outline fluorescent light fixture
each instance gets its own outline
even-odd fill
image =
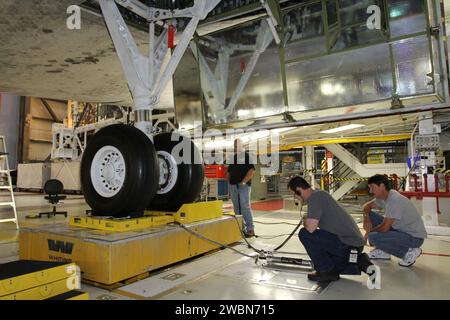
[[[399,8],[394,8],[390,10],[390,18],[397,18],[403,15],[404,15],[404,10],[403,10]]]
[[[281,133],[295,129],[297,128],[295,127],[287,127],[283,128],[273,129],[272,130],[271,129],[272,133],[281,134]]]
[[[328,83],[325,83],[321,85],[321,90],[322,94],[327,96],[329,95],[333,95],[334,93],[334,88],[332,84]]]
[[[359,128],[364,126],[366,125],[358,124],[351,124],[347,125],[331,129],[322,131],[319,132],[321,133],[323,133],[330,134],[345,131],[354,129]]]
[[[237,135],[231,139],[228,140],[224,139],[217,139],[204,142],[204,149],[213,149],[234,148],[234,139],[238,138],[245,144],[249,143],[252,141],[257,141],[263,139],[269,138],[273,134],[280,134],[287,131],[292,130],[297,128],[295,127],[284,127],[286,128],[281,128],[269,130],[263,130]]]
[[[237,114],[239,118],[246,117],[250,116],[252,113],[252,111],[250,110],[239,110],[238,109]]]
[[[269,130],[262,130],[264,131],[259,131],[248,134],[243,135],[239,137],[243,143],[248,143],[251,141],[256,141],[260,139],[266,138],[271,135]]]
[[[345,88],[339,83],[334,84],[334,85],[328,82],[321,84],[321,93],[326,96],[333,96],[338,94],[342,94],[345,92]]]
[[[288,127],[284,128],[281,128],[269,130],[264,130],[258,131],[240,136],[240,140],[241,139],[243,143],[248,143],[251,141],[256,141],[262,139],[269,138],[271,135],[276,134],[280,134],[287,131],[295,129],[297,127]]]
[[[220,149],[232,147],[234,146],[234,140],[225,140],[221,139],[219,140],[215,140],[209,141],[204,143],[204,148],[207,149]]]

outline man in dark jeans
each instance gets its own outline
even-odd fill
[[[360,271],[366,271],[368,266],[371,264],[366,255],[362,253],[364,246],[364,239],[358,227],[352,217],[327,193],[321,190],[313,190],[308,182],[300,177],[295,177],[289,181],[288,189],[294,194],[294,197],[303,203],[307,203],[308,207],[307,216],[304,220],[304,228],[300,229],[299,236],[300,240],[312,261],[316,272],[309,274],[307,279],[318,282],[335,281],[339,279],[339,274],[360,274]],[[351,250],[356,250],[357,262],[350,261],[350,254]]]
[[[242,142],[238,139],[234,141],[234,154],[233,163],[228,166],[227,175],[230,187],[230,193],[235,213],[243,216],[244,220],[244,234],[246,238],[255,237],[253,221],[253,217],[250,204],[251,184],[251,180],[255,172],[255,168],[248,153],[243,149]]]

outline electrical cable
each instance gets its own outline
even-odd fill
[[[296,226],[298,225],[294,223],[282,222],[272,223],[266,222],[262,222],[254,220],[253,222],[258,224],[267,225],[285,225],[283,224],[287,225]]]
[[[242,252],[230,246],[216,241],[208,238],[192,230],[191,230],[184,225],[178,222],[175,222],[175,224],[179,226],[188,232],[204,240],[215,244],[223,248],[227,248],[232,250],[239,254],[253,259],[255,257]]]
[[[269,240],[267,239],[273,239],[285,236],[289,236],[291,234],[279,234],[281,235],[265,236],[258,236],[258,238]]]
[[[277,251],[285,245],[292,237],[297,231],[299,229],[303,222],[303,217],[302,212],[303,206],[303,202],[302,200],[301,204],[299,212],[300,212],[300,219],[299,223],[292,232],[285,240],[282,244],[275,248],[273,251]]]
[[[241,255],[257,260],[259,256],[253,256],[245,253],[234,248],[230,246],[216,241],[208,238],[190,229],[184,225],[178,222],[174,222],[174,224],[179,226],[186,231],[194,235],[199,238],[217,245],[222,248],[228,248]],[[258,249],[251,245],[247,239],[240,225],[236,215],[228,214],[223,214],[230,216],[234,218],[236,222],[244,241],[246,242],[247,246],[257,253],[262,254],[266,252],[264,250]],[[301,214],[303,206],[303,202],[300,208],[300,222],[296,227],[288,236],[281,245],[272,251],[276,251],[283,247],[290,239],[292,237],[302,224],[303,220],[303,215]],[[273,237],[260,237],[263,239],[271,239],[287,235],[278,235]]]
[[[301,212],[302,212],[303,207],[303,203],[302,201],[301,206],[299,211],[300,213],[300,220],[299,224],[297,224],[295,229],[289,234],[288,238],[286,238],[284,242],[276,248],[273,250],[275,251],[279,250],[281,248],[288,242],[300,227],[302,225],[303,221],[303,216]],[[247,240],[244,235],[244,239],[250,249],[251,247],[255,252],[260,253],[264,251],[262,250],[260,250],[253,247]],[[233,217],[234,217],[242,233],[239,223],[235,215],[229,215]]]
[[[252,249],[259,254],[260,254],[264,251],[259,249],[258,249],[252,246],[248,241],[244,234],[242,229],[241,228],[238,220],[236,216],[236,215],[227,214],[223,214],[230,216],[234,218],[242,236],[243,236],[243,239],[246,243],[248,247]]]

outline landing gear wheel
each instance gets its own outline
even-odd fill
[[[158,187],[159,171],[156,151],[150,139],[141,131],[131,126],[120,124],[106,127],[97,132],[88,144],[83,154],[81,165],[81,187],[87,203],[92,209],[92,215],[99,216],[126,217],[124,216],[141,217],[145,208],[151,201]]]
[[[158,154],[160,176],[159,181],[159,187],[149,207],[154,210],[176,211],[185,203],[191,203],[196,200],[202,188],[204,177],[204,169],[200,152],[191,140],[176,133],[164,133],[154,136],[154,144]]]

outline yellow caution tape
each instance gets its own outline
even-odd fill
[[[368,181],[369,178],[368,177],[364,178],[363,177],[347,178],[341,178],[332,176],[331,175],[329,180],[332,182],[339,182],[356,181]],[[400,181],[406,180],[406,177],[398,177],[396,178]],[[392,177],[387,178],[390,180],[394,180],[394,178]]]
[[[450,174],[450,170],[445,168],[440,168],[436,169],[432,172],[435,174],[440,174],[438,173],[445,174]]]

